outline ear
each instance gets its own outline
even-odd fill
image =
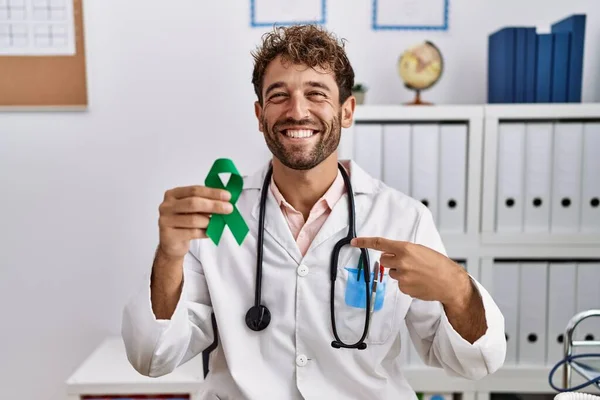
[[[255,114],[258,122],[258,128],[260,132],[263,132],[263,129],[261,121],[262,119],[262,107],[259,101],[255,101],[254,106],[255,110]]]
[[[353,115],[355,110],[356,102],[356,98],[351,94],[342,105],[341,122],[341,126],[344,128],[348,128],[352,125],[353,119]]]

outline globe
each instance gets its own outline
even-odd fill
[[[399,57],[397,66],[399,74],[404,83],[405,87],[416,92],[416,97],[412,104],[432,104],[420,101],[420,91],[431,88],[440,79],[443,69],[443,58],[441,53],[437,47],[431,41],[425,41],[409,48]]]

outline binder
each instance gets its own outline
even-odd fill
[[[440,168],[439,191],[439,221],[438,226],[441,233],[464,233],[465,229],[467,176],[467,125],[463,123],[458,124],[442,124],[440,128]]]
[[[551,233],[574,233],[579,230],[581,195],[581,175],[583,131],[583,123],[561,122],[555,124],[554,138],[553,175],[552,188]]]
[[[513,27],[506,27],[501,30],[501,34],[502,42],[501,41],[502,54],[501,59],[503,64],[502,75],[502,83],[503,103],[514,103],[515,101],[515,54],[517,28]]]
[[[382,160],[383,164],[383,181],[392,188],[396,189],[405,194],[410,195],[411,159],[411,125],[408,123],[392,123],[383,125],[383,144],[382,148],[383,156]]]
[[[580,233],[600,233],[600,123],[596,122],[589,122],[584,125],[582,172],[581,220],[580,227]],[[600,308],[600,302],[597,307]]]
[[[551,25],[551,32],[556,33],[568,32],[570,35],[570,51],[568,60],[568,83],[567,102],[581,102],[584,54],[586,19],[586,14],[575,14],[566,18]]]
[[[548,321],[547,342],[546,365],[553,365],[560,361],[564,356],[564,332],[570,319],[574,316],[575,312],[576,278],[576,263],[550,263],[549,268],[548,291]]]
[[[536,102],[535,93],[536,95],[536,72],[537,66],[536,62],[537,54],[537,36],[535,28],[528,28],[525,33],[526,51],[525,60],[526,58],[525,69],[525,103],[532,103]]]
[[[553,43],[554,48],[553,53],[551,101],[552,103],[563,103],[567,102],[568,80],[569,73],[568,69],[569,65],[570,49],[570,33],[566,32],[560,32],[558,33],[553,33],[554,38]]]
[[[593,309],[600,309],[600,262],[581,262],[576,265],[577,273],[576,313]],[[600,318],[594,317],[585,320],[580,323],[576,329],[574,334],[576,340],[600,340]]]
[[[488,102],[493,103],[512,103],[516,100],[514,91],[515,85],[515,62],[516,28],[512,27],[505,27],[488,35]]]
[[[354,160],[366,172],[376,179],[381,179],[382,175],[381,168],[382,170],[382,125],[378,124],[356,124],[354,130],[354,142],[353,146]]]
[[[548,233],[550,230],[550,210],[551,190],[553,127],[552,123],[528,123],[526,129],[525,152],[525,177],[524,186],[525,190],[524,209],[524,218],[523,231],[527,233]]]
[[[439,144],[439,128],[438,124],[422,123],[424,124],[414,124],[412,130],[411,198],[412,197],[420,201],[429,208],[436,223],[438,222],[438,198]]]
[[[546,352],[546,326],[547,272],[547,264],[542,262],[524,262],[520,264],[519,295],[520,300],[519,305],[519,331],[518,354],[518,362],[519,366],[541,366],[545,364]]]
[[[516,123],[512,122],[503,122],[499,124],[498,141],[498,169],[497,174],[498,178],[497,187],[496,212],[496,230],[499,232],[521,232],[523,225],[523,190],[525,134],[525,124],[520,122]]]
[[[550,34],[539,34],[537,37],[536,80],[536,103],[551,103],[552,83],[553,70],[552,67],[553,63],[554,39],[554,35]]]
[[[519,263],[515,262],[495,262],[492,268],[492,281],[491,294],[497,305],[505,318],[505,333],[507,341],[507,348],[505,360],[505,365],[516,365],[518,360],[517,353],[519,337],[518,333],[519,307],[519,294],[516,290],[519,286]]]
[[[535,39],[536,31],[536,27],[519,27],[515,29],[515,89],[515,103],[530,103],[534,101],[535,63],[535,47],[536,43]]]
[[[525,28],[517,28],[515,32],[515,58],[514,71],[515,77],[514,100],[515,103],[525,103],[525,85],[526,63],[526,32]]]

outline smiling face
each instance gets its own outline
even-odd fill
[[[270,63],[265,72],[262,88],[263,104],[255,102],[255,110],[259,123],[259,130],[263,133],[267,145],[275,157],[284,165],[292,169],[305,170],[315,167],[334,153],[339,145],[342,127],[346,128],[351,125],[355,102],[353,97],[348,98],[343,104],[339,104],[339,91],[333,72],[319,68],[312,68],[283,61],[279,56]]]

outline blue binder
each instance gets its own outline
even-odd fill
[[[488,103],[515,103],[515,57],[516,35],[517,28],[513,27],[505,27],[489,35],[488,40]]]
[[[529,28],[525,28],[525,44],[526,48],[525,53],[525,96],[524,103],[532,103],[536,102],[536,86],[537,54],[537,38],[536,29],[528,27]]]
[[[568,75],[567,102],[581,102],[582,83],[583,73],[584,47],[585,42],[586,14],[575,14],[566,18],[551,25],[551,31],[554,33],[570,33],[570,56],[568,66]]]
[[[535,38],[536,32],[535,27],[519,27],[515,29],[515,66],[514,77],[515,81],[514,94],[514,102],[519,103],[533,102],[535,98],[534,94],[535,74],[535,55],[536,45]]]
[[[554,38],[554,34],[538,34],[537,39],[536,76],[536,103],[551,103],[553,68],[552,69],[553,62]]]
[[[566,32],[564,33],[552,33],[553,37],[553,43],[554,47],[553,52],[552,79],[551,102],[556,103],[566,103],[567,99],[570,53],[570,33]]]

